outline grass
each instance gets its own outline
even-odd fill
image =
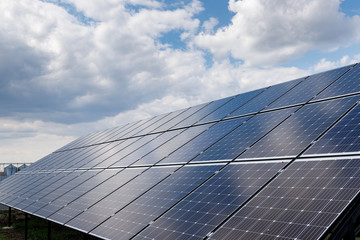
[[[24,214],[19,211],[12,210],[12,215],[17,217],[13,223],[11,229],[2,229],[7,226],[8,223],[0,222],[0,240],[10,240],[25,239],[25,221]],[[48,236],[48,224],[47,220],[42,219],[38,217],[28,215],[28,239],[35,240],[46,240]],[[84,234],[80,232],[58,224],[51,223],[51,240],[61,240],[84,239]],[[87,236],[89,240],[95,240],[99,238],[96,238],[91,236]],[[0,211],[0,214],[4,214],[7,215],[7,211]]]

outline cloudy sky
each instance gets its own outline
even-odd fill
[[[82,135],[178,109],[304,76],[329,69],[360,61],[360,0],[231,0],[227,1],[211,0],[61,0],[0,0],[0,33],[0,162],[33,162]]]

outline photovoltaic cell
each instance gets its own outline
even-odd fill
[[[168,156],[157,164],[181,163],[187,163],[206,149],[229,133],[246,121],[250,117],[243,117],[241,118],[236,118],[236,119],[219,122],[214,125],[207,130],[196,137]]]
[[[132,166],[151,165],[152,165],[158,162],[191,140],[209,128],[212,124],[205,124],[207,125],[202,125],[189,128],[185,130],[153,151],[143,157],[134,163],[133,162]]]
[[[228,117],[241,116],[241,115],[255,113],[263,109],[282,95],[298,84],[305,79],[299,79],[291,81],[272,86],[266,89],[265,89],[263,93],[257,96],[252,100],[237,110],[231,113]]]
[[[91,234],[110,239],[129,239],[170,208],[174,204],[193,190],[222,167],[223,165],[195,165],[191,166],[186,166],[180,169],[160,183],[117,213],[92,231]]]
[[[271,178],[283,167],[285,166],[285,162],[274,162],[264,163],[236,164],[230,164],[220,171],[208,181],[172,208],[138,235],[136,239],[202,239],[223,221]]]
[[[65,225],[86,231],[90,231],[91,230],[100,224],[110,216],[114,214],[121,209],[143,194],[166,177],[175,171],[178,167],[163,167],[151,168],[110,194],[103,198],[98,198],[96,204],[83,210],[83,212],[75,217]],[[74,201],[72,204],[78,205],[82,206],[85,204],[81,201]],[[79,210],[79,207],[77,206],[75,210]]]
[[[63,180],[68,180],[64,183],[60,185],[58,180],[57,185],[52,185],[47,188],[50,190],[47,194],[47,191],[42,190],[41,193],[36,195],[36,198],[32,198],[32,202],[26,207],[23,209],[28,212],[34,213],[43,207],[67,193],[71,190],[75,188],[77,186],[85,182],[96,175],[101,171],[99,170],[89,170],[91,171],[87,171],[77,172],[80,174],[73,178],[69,178],[68,176]],[[35,201],[33,200],[36,199]]]
[[[136,136],[148,134],[159,127],[177,117],[185,111],[188,109],[180,109],[182,110],[175,111],[168,114],[152,124],[144,128],[139,131],[135,131],[130,134],[123,136],[124,137]]]
[[[171,128],[172,129],[173,129],[192,126],[194,124],[195,124],[208,115],[215,111],[220,107],[230,100],[230,98],[226,98],[222,99],[211,102],[208,104],[203,108],[198,111],[182,121]]]
[[[332,154],[336,153],[359,152],[360,150],[360,105],[358,105],[350,112],[340,121],[335,125],[313,145],[303,154]]]
[[[202,123],[220,120],[227,116],[228,115],[232,112],[239,108],[264,91],[264,89],[258,89],[260,90],[256,90],[249,92],[245,93],[234,96],[231,100],[227,102],[223,105],[199,121],[198,123]]]
[[[63,224],[67,222],[87,209],[97,202],[125,184],[129,181],[134,178],[145,170],[144,168],[138,168],[136,169],[119,169],[118,173],[109,178],[104,182],[87,192],[83,195],[77,198],[70,203],[66,205],[48,217],[51,220]]]
[[[298,108],[290,108],[276,111],[258,114],[251,118],[246,122],[216,143],[201,154],[192,161],[193,162],[202,161],[231,160],[237,156],[252,144],[258,140],[262,137],[269,131],[282,121]]]
[[[360,159],[337,159],[335,160],[317,160],[309,161],[297,160],[293,163],[273,181],[268,185],[243,207],[212,235],[210,239],[319,239],[360,191]]]
[[[120,158],[114,163],[109,167],[126,167],[140,159],[161,146],[165,143],[179,134],[185,130],[182,129],[180,130],[169,131],[161,134],[156,138],[153,140],[142,146],[138,149],[130,154],[129,154],[122,158]],[[97,165],[99,166],[103,166],[106,164],[105,166],[109,166],[107,162],[103,164]]]
[[[240,156],[239,158],[252,158],[290,156],[292,157],[299,154],[313,141],[318,137],[351,107],[355,104],[359,97],[355,96],[356,97],[351,97],[322,102],[306,105],[285,121],[277,127],[261,140]]]
[[[337,96],[354,93],[359,92],[360,92],[360,65],[358,64],[348,72],[334,83],[316,97],[315,100],[332,97]]]
[[[298,85],[283,96],[267,107],[267,109],[270,109],[304,103],[308,101],[324,89],[343,74],[351,67],[347,66],[341,68],[313,75],[307,78]]]
[[[152,135],[148,135],[141,137],[137,137],[129,139],[123,140],[123,141],[128,144],[122,144],[120,148],[118,147],[111,148],[111,149],[98,156],[98,157],[93,160],[82,166],[83,168],[100,167],[108,167],[114,163],[118,161],[124,157],[135,151],[141,147],[154,139],[160,135],[156,134],[150,134]]]
[[[165,131],[171,128],[182,121],[186,119],[197,112],[203,108],[208,104],[206,103],[207,104],[203,104],[191,107],[187,109],[177,116],[169,121],[153,130],[151,131],[154,132],[160,132]]]
[[[36,214],[45,217],[49,216],[70,203],[76,199],[82,196],[88,192],[96,187],[123,170],[124,169],[105,169],[107,170],[102,170],[97,174],[84,182],[78,185],[65,194],[48,203],[47,205],[36,211],[33,212]]]

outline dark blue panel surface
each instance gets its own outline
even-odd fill
[[[161,134],[156,138],[154,140],[149,142],[130,154],[118,160],[118,161],[111,165],[111,167],[126,167],[140,159],[161,146],[165,143],[179,134],[185,130],[179,130],[169,131]]]
[[[258,114],[251,118],[245,123],[212,146],[205,151],[193,160],[192,162],[197,161],[230,160],[232,160],[252,144],[258,140],[262,137],[269,131],[282,121],[298,108],[290,108],[271,112]]]
[[[177,116],[169,121],[158,127],[155,129],[151,131],[153,132],[158,132],[165,131],[171,128],[182,121],[186,119],[197,112],[203,108],[208,104],[206,103],[207,104],[203,104],[191,107],[187,109]]]
[[[156,149],[132,164],[132,166],[151,165],[155,164],[188,142],[209,128],[212,124],[205,124],[207,125],[203,125],[191,127],[185,130],[178,135],[162,145]]]
[[[178,149],[160,162],[157,164],[180,163],[184,163],[188,162],[219,140],[246,121],[249,117],[236,118],[238,119],[222,121],[217,123],[211,127],[206,131],[199,135],[195,138]]]
[[[230,100],[232,99],[228,98],[224,98],[226,99],[221,99],[211,102],[203,108],[174,126],[174,127],[170,128],[172,129],[186,127],[191,126],[195,124],[208,115],[215,111],[220,107]]]
[[[110,239],[129,239],[154,220],[170,208],[174,204],[193,190],[223,166],[224,165],[203,165],[199,166],[186,166],[180,169],[140,197],[117,213],[99,226],[90,233],[92,234]]]
[[[340,215],[357,194],[360,192],[360,159],[337,159],[333,160],[296,161],[290,164],[290,166],[268,185],[234,215],[220,228],[214,234],[210,239],[305,239],[310,240],[315,239],[319,239],[330,226]]]
[[[332,97],[342,95],[349,94],[357,92],[360,92],[360,64],[358,64],[348,72],[334,83],[316,97],[315,100]]]
[[[307,78],[298,85],[291,90],[268,107],[267,109],[271,109],[281,107],[297,104],[304,103],[308,101],[324,89],[343,74],[351,67],[348,66],[337,69],[317,74],[311,76]]]
[[[23,209],[28,212],[33,213],[37,211],[48,204],[57,199],[61,196],[67,193],[79,185],[98,174],[100,170],[92,171],[83,171],[79,172],[79,171],[73,173],[74,177],[68,175],[60,181],[57,181],[56,184],[49,185],[48,187],[42,190],[37,194],[33,197],[27,200],[28,206]]]
[[[125,135],[124,137],[136,136],[148,134],[157,128],[177,117],[185,111],[188,109],[180,109],[182,110],[175,111],[167,114],[163,117],[161,118],[157,121],[150,125],[145,128],[144,128],[139,131],[135,131],[130,134]]]
[[[355,104],[359,97],[349,97],[306,105],[272,131],[260,141],[239,157],[240,158],[257,158],[268,157],[291,156],[295,156],[301,153],[313,141],[318,137],[351,107]]]
[[[141,173],[146,169],[143,168],[139,168],[135,169],[124,169],[126,170],[119,169],[118,173],[109,178],[104,182],[87,192],[83,195],[77,198],[48,217],[50,220],[64,224],[74,217],[80,214],[88,208],[116,190]]]
[[[303,154],[330,154],[337,153],[356,152],[360,151],[360,104],[350,112],[340,121],[334,126],[312,146]]]
[[[94,159],[94,160],[83,166],[84,168],[89,167],[108,167],[114,163],[118,161],[124,157],[135,151],[139,148],[156,138],[159,135],[155,134],[151,134],[153,135],[148,135],[141,137],[136,137],[124,140],[124,145],[123,143],[120,147],[116,147],[112,148],[106,152]]]
[[[67,205],[76,199],[82,196],[88,192],[104,182],[113,176],[121,171],[123,169],[115,169],[111,170],[102,170],[97,174],[86,181],[78,185],[65,194],[50,202],[34,213],[40,216],[47,217],[54,213],[63,207]]]
[[[268,88],[261,94],[257,96],[252,100],[237,110],[231,113],[228,117],[242,116],[240,115],[255,113],[263,109],[292,88],[299,83],[305,79],[298,79],[296,80],[295,80],[276,85],[272,86]]]
[[[91,230],[100,224],[109,217],[143,194],[170,174],[174,172],[179,167],[159,167],[157,168],[151,168],[121,187],[119,187],[115,191],[103,198],[101,196],[97,196],[95,205],[91,204],[90,206],[88,200],[84,203],[83,199],[79,199],[71,204],[72,206],[76,206],[76,211],[82,210],[83,212],[75,217],[65,225],[88,231]],[[115,185],[119,186],[119,184]]]
[[[231,164],[227,166],[183,200],[168,211],[138,235],[136,239],[202,239],[208,235],[211,231],[223,221],[233,212],[277,173],[281,168],[285,166],[284,162],[275,162],[242,164]]]
[[[241,107],[255,97],[260,94],[265,90],[263,89],[258,89],[260,90],[256,90],[249,92],[248,92],[234,96],[231,100],[227,102],[219,108],[205,117],[205,118],[201,119],[198,123],[202,123],[220,120],[227,116],[232,112]]]

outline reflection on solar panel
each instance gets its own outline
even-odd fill
[[[341,68],[184,109],[87,135],[68,144],[14,175],[0,182],[0,203],[103,239],[326,239],[351,239],[357,232],[360,214],[360,64]]]

